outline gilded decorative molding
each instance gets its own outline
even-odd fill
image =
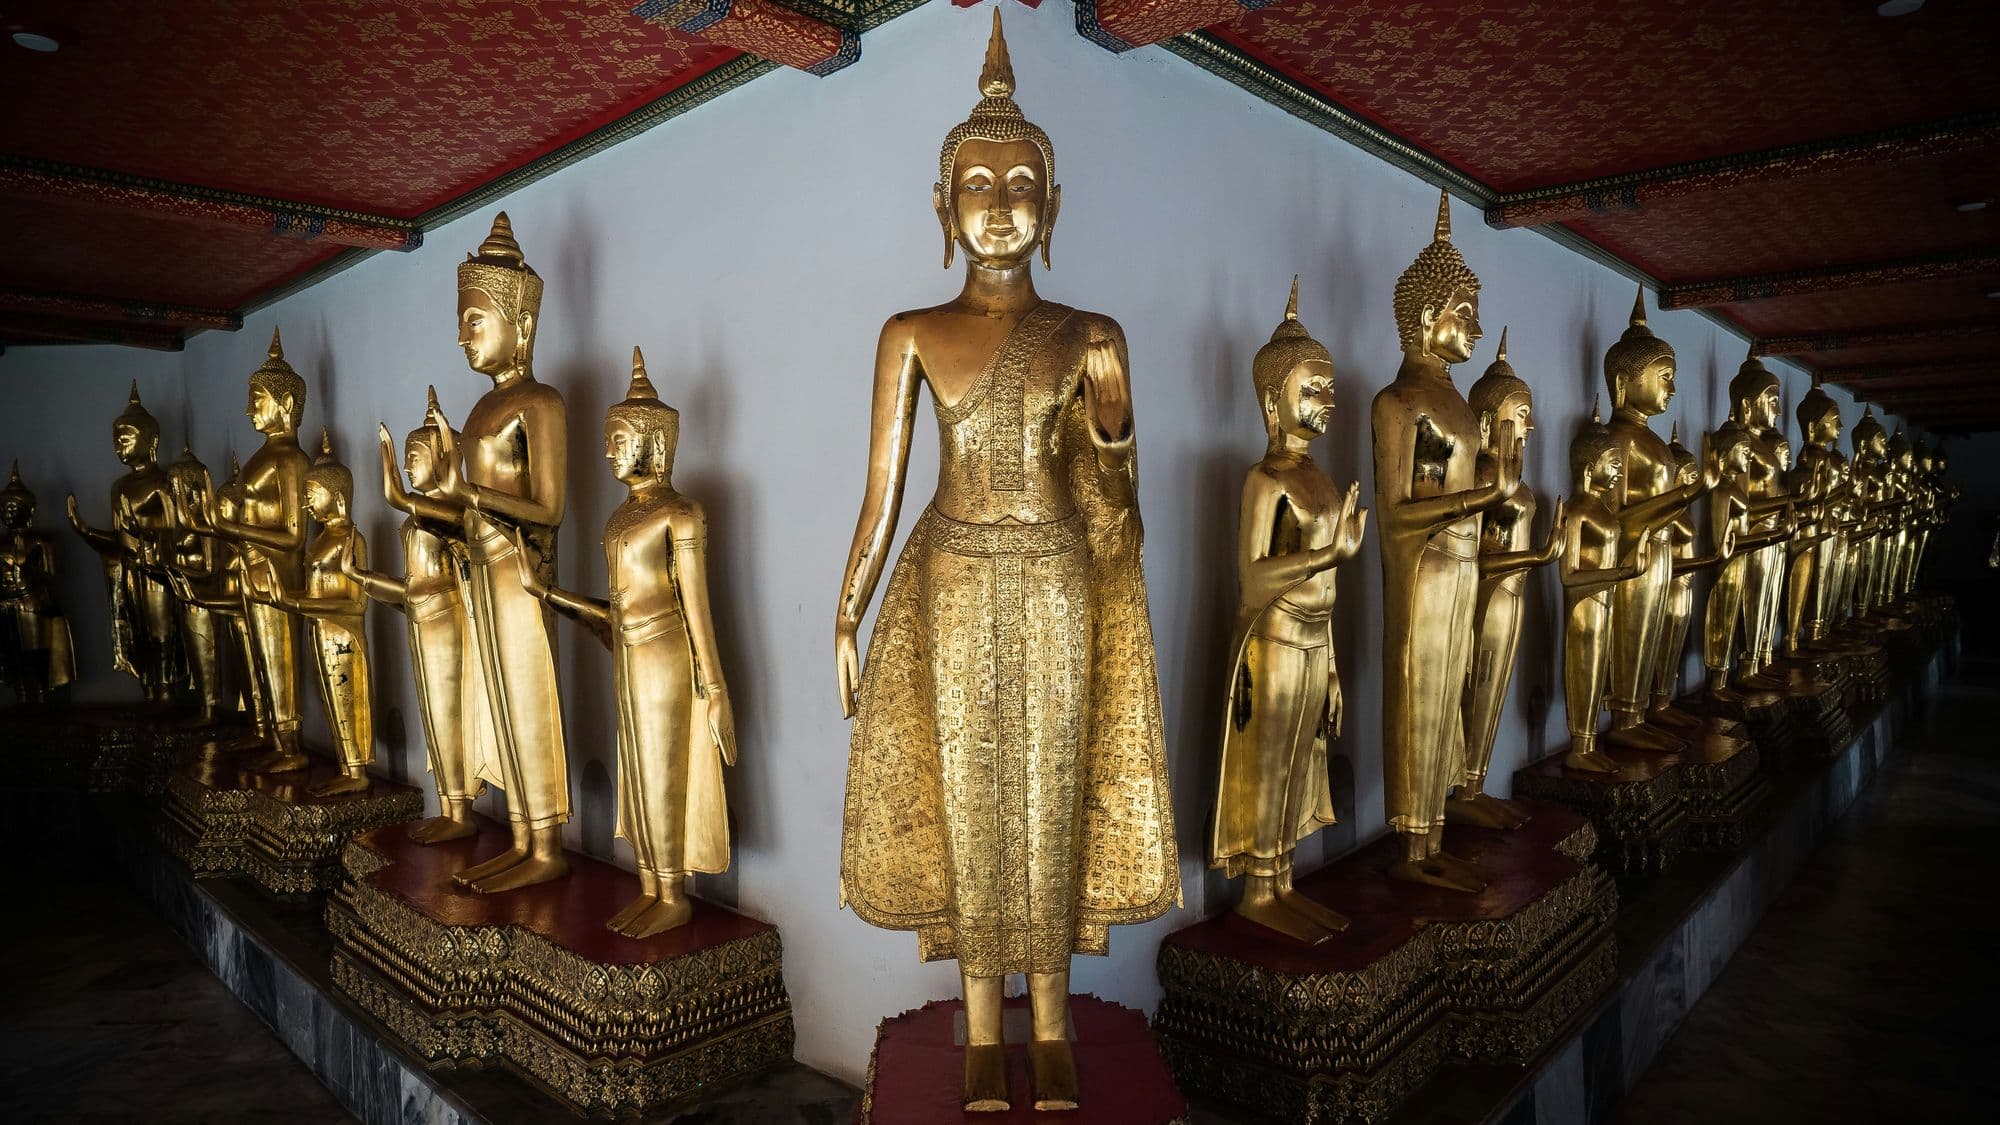
[[[241,328],[242,318],[229,310],[126,300],[14,288],[0,288],[0,309],[53,315],[108,319],[135,323],[235,330]]]

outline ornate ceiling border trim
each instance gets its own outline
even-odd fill
[[[1983,249],[1957,254],[1710,280],[1665,286],[1658,295],[1662,309],[1696,308],[1783,297],[1842,291],[1851,289],[1938,280],[2000,272],[2000,249]]]
[[[1897,344],[1972,334],[1989,334],[2000,330],[2000,320],[1973,320],[1967,321],[1880,327],[1841,332],[1813,333],[1762,338],[1753,343],[1752,354],[1759,356],[1777,356],[1816,352],[1837,351],[1873,346]]]

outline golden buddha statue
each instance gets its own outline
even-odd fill
[[[1523,480],[1508,497],[1486,510],[1480,522],[1479,577],[1473,611],[1473,653],[1462,704],[1463,764],[1451,779],[1458,789],[1445,803],[1446,821],[1509,829],[1526,823],[1528,816],[1519,806],[1484,793],[1484,782],[1518,654],[1527,572],[1563,557],[1565,505],[1558,499],[1545,544],[1538,550],[1529,545],[1537,500],[1531,487]],[[1478,474],[1482,479],[1497,473],[1499,462],[1515,438],[1524,439],[1534,428],[1532,391],[1507,361],[1507,335],[1504,327],[1495,361],[1470,388],[1467,401],[1478,420],[1481,437]]]
[[[1781,412],[1780,381],[1753,355],[1745,359],[1729,386],[1731,422],[1743,431],[1749,445],[1748,468],[1741,473],[1739,482],[1750,503],[1750,526],[1740,529],[1745,535],[1773,528],[1788,492],[1784,475],[1790,451],[1776,425]],[[1786,680],[1763,675],[1775,655],[1774,638],[1782,601],[1788,549],[1781,542],[1768,541],[1747,556],[1744,566],[1743,618],[1745,638],[1739,678],[1766,687],[1782,687]]]
[[[1462,776],[1462,702],[1474,645],[1473,618],[1479,583],[1479,515],[1512,497],[1520,485],[1520,459],[1525,437],[1503,418],[1490,480],[1479,481],[1481,438],[1478,416],[1450,380],[1450,365],[1468,360],[1480,332],[1477,316],[1479,282],[1450,240],[1449,197],[1441,192],[1434,239],[1396,281],[1394,307],[1403,357],[1396,379],[1376,395],[1371,408],[1375,484],[1383,572],[1384,672],[1382,731],[1388,824],[1404,839],[1404,858],[1390,868],[1391,876],[1455,890],[1476,891],[1487,883],[1485,871],[1441,851],[1447,792]]]
[[[54,543],[48,535],[35,528],[36,499],[21,479],[17,462],[13,464],[5,489],[0,489],[0,572],[0,598],[9,606],[2,619],[11,622],[10,659],[6,673],[21,703],[45,702],[53,691],[71,684],[75,678],[73,642],[69,623],[58,602]]]
[[[1730,419],[1710,434],[1710,454],[1719,471],[1719,480],[1709,494],[1711,534],[1718,543],[1733,544],[1710,587],[1704,622],[1703,655],[1709,697],[1722,702],[1745,702],[1754,695],[1730,687],[1729,670],[1740,632],[1748,645],[1757,608],[1749,602],[1751,567],[1760,548],[1791,534],[1794,524],[1789,500],[1780,500],[1776,508],[1764,507],[1769,498],[1757,496],[1759,452],[1750,429]],[[1776,524],[1763,519],[1768,511],[1778,515]]]
[[[208,611],[218,628],[218,648],[239,666],[232,704],[235,713],[246,713],[252,718],[252,734],[222,745],[225,751],[276,745],[265,683],[249,628],[243,591],[241,554],[234,540],[216,533],[205,517],[211,506],[225,522],[239,520],[242,508],[241,467],[232,451],[229,480],[218,489],[206,475],[185,474],[175,485],[177,512],[183,524],[196,529],[208,549],[204,555],[185,551],[167,570],[171,588],[183,606],[198,606]]]
[[[1914,528],[1918,510],[1916,500],[1915,460],[1912,445],[1899,425],[1888,444],[1890,494],[1895,505],[1892,528],[1888,541],[1888,558],[1883,601],[1891,606],[1906,594],[1906,577],[1910,568],[1915,541]]]
[[[279,333],[275,328],[265,361],[249,376],[246,414],[266,440],[239,472],[230,494],[232,515],[217,496],[209,498],[198,529],[227,541],[235,548],[252,677],[263,695],[272,751],[247,765],[252,771],[276,773],[304,769],[310,764],[300,745],[299,668],[296,634],[291,615],[268,600],[273,579],[289,590],[303,583],[306,533],[303,492],[311,461],[296,440],[306,395],[305,382],[284,358]]]
[[[1296,277],[1284,318],[1252,361],[1252,381],[1265,422],[1267,453],[1246,478],[1239,523],[1238,571],[1240,590],[1222,743],[1220,778],[1209,849],[1210,864],[1246,881],[1235,913],[1308,944],[1324,941],[1347,924],[1344,918],[1293,890],[1293,854],[1299,841],[1335,821],[1328,769],[1328,743],[1340,730],[1344,703],[1332,645],[1335,569],[1359,552],[1368,510],[1357,508],[1358,482],[1341,495],[1310,454],[1311,441],[1325,434],[1332,412],[1334,369],[1331,356],[1298,322]]]
[[[1060,199],[1050,139],[1021,115],[997,11],[974,111],[943,142],[934,202],[949,261],[959,248],[968,256],[963,291],[945,304],[891,316],[877,346],[867,487],[839,597],[834,647],[843,710],[855,717],[843,830],[842,899],[871,925],[917,931],[922,958],[959,960],[967,1021],[964,1105],[975,1111],[1008,1107],[1001,986],[1007,973],[1027,973],[1034,1100],[1039,1109],[1073,1108],[1078,1098],[1068,1032],[1068,967],[1072,953],[1108,953],[1108,926],[1157,918],[1178,900],[1178,866],[1143,571],[1130,385],[1123,332],[1111,318],[1041,300],[1030,275],[1037,248],[1045,261]],[[941,437],[939,483],[892,573],[862,668],[856,632],[881,576],[900,507],[920,388],[930,386]]]
[[[246,585],[250,598],[304,618],[318,685],[340,774],[308,790],[317,797],[366,791],[370,783],[366,768],[373,760],[372,688],[365,625],[366,595],[345,570],[366,567],[366,540],[351,520],[353,485],[351,472],[333,456],[329,432],[321,430],[321,455],[312,462],[305,479],[304,500],[307,513],[321,528],[307,546],[302,587],[289,587],[268,557],[262,561],[266,572]]]
[[[1614,412],[1607,426],[1619,445],[1624,494],[1619,508],[1630,515],[1620,525],[1630,534],[1649,527],[1664,549],[1647,552],[1639,575],[1619,582],[1612,594],[1608,678],[1604,701],[1612,716],[1607,741],[1627,749],[1675,753],[1685,749],[1686,742],[1646,719],[1671,598],[1673,562],[1667,529],[1693,499],[1715,484],[1716,467],[1708,456],[1699,467],[1681,466],[1668,446],[1650,427],[1649,418],[1665,411],[1674,394],[1678,363],[1672,346],[1649,330],[1642,287],[1637,293],[1627,329],[1605,354],[1604,373]],[[1621,561],[1636,558],[1636,542],[1626,541],[1615,554]]]
[[[464,704],[467,619],[457,576],[465,555],[463,512],[436,501],[442,453],[437,431],[427,422],[406,436],[404,466],[410,488],[406,491],[398,480],[394,441],[385,425],[379,428],[384,498],[391,507],[409,514],[400,531],[406,568],[402,579],[359,566],[351,556],[342,558],[343,571],[369,598],[401,611],[407,619],[407,633],[430,769],[438,797],[440,814],[411,830],[411,839],[423,845],[475,836],[470,806],[484,787],[483,775],[496,774],[491,726],[483,714],[468,724]],[[430,393],[430,410],[437,409],[434,388]]]
[[[168,467],[167,473],[174,502],[175,532],[164,552],[170,569],[205,576],[214,571],[214,540],[195,530],[200,515],[194,514],[213,489],[208,468],[185,445],[179,458]],[[213,722],[223,711],[222,687],[217,622],[214,612],[196,600],[178,598],[180,614],[179,627],[189,677],[203,722]]]
[[[630,494],[608,520],[604,542],[610,598],[598,599],[558,588],[520,558],[521,583],[553,609],[584,624],[613,653],[618,722],[617,834],[633,846],[641,893],[606,923],[608,929],[639,939],[685,924],[693,912],[685,890],[686,875],[727,871],[730,851],[722,766],[736,762],[733,714],[719,659],[707,592],[705,515],[700,504],[675,490],[671,478],[679,431],[679,412],[659,400],[636,346],[627,397],[607,411],[605,457]]]
[[[1787,651],[1796,655],[1825,640],[1833,612],[1833,592],[1838,589],[1838,572],[1847,537],[1840,523],[1849,476],[1845,458],[1836,448],[1842,425],[1838,403],[1815,380],[1794,409],[1803,445],[1788,482],[1792,493],[1798,498],[1802,530],[1818,537],[1811,547],[1795,555],[1787,591]]]
[[[1644,511],[1621,506],[1625,444],[1603,421],[1595,403],[1591,417],[1572,440],[1569,453],[1574,498],[1568,505],[1560,532],[1565,542],[1558,574],[1564,591],[1563,667],[1565,704],[1570,745],[1562,761],[1567,769],[1616,774],[1620,763],[1597,748],[1599,713],[1607,685],[1607,670],[1614,640],[1612,590],[1642,574],[1655,558],[1671,549],[1657,532],[1679,517],[1679,510],[1658,505]]]
[[[1861,618],[1873,617],[1880,606],[1880,585],[1886,552],[1885,536],[1889,528],[1891,496],[1889,484],[1888,433],[1868,406],[1854,428],[1852,437],[1854,448],[1853,473],[1860,504],[1860,521],[1856,554],[1852,614]]]
[[[152,564],[153,545],[171,534],[174,524],[174,509],[167,477],[156,461],[159,425],[140,400],[135,379],[124,411],[114,420],[113,437],[119,458],[130,470],[113,482],[111,496],[113,515],[110,530],[97,530],[83,522],[74,494],[68,496],[68,516],[73,527],[101,557],[110,585],[114,667],[139,679],[148,702],[169,702],[175,681],[173,601],[165,585],[145,569]]]
[[[1667,525],[1667,541],[1672,557],[1672,578],[1659,651],[1655,660],[1648,720],[1683,738],[1697,738],[1716,721],[1699,717],[1678,708],[1674,701],[1678,698],[1689,632],[1694,615],[1693,575],[1716,566],[1726,558],[1718,539],[1716,552],[1699,554],[1697,526],[1691,505]],[[1695,453],[1681,443],[1677,421],[1670,430],[1668,446],[1680,478],[1699,473],[1700,463]],[[1736,730],[1734,723],[1725,723],[1720,732],[1728,734]]]
[[[543,284],[522,253],[503,211],[479,249],[457,268],[459,341],[473,370],[492,379],[493,387],[473,407],[459,435],[434,404],[427,419],[438,435],[438,486],[429,503],[460,512],[467,554],[462,583],[469,650],[461,705],[469,728],[489,722],[494,739],[491,770],[473,775],[497,784],[506,794],[513,845],[498,856],[455,874],[455,880],[480,893],[498,892],[558,878],[567,872],[560,831],[571,815],[565,746],[553,659],[550,612],[520,583],[514,553],[525,543],[531,566],[552,577],[557,533],[565,507],[567,442],[565,406],[560,391],[535,379],[531,365]]]

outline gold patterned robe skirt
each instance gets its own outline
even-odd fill
[[[1157,918],[1178,900],[1179,880],[1137,513],[1105,498],[1077,399],[1070,399],[1057,418],[1057,455],[1070,458],[1076,514],[1050,523],[965,524],[926,509],[893,569],[868,647],[852,740],[843,834],[842,899],[871,925],[916,931],[923,960],[957,959],[972,977],[1065,970],[1072,953],[1108,953],[1108,926]],[[1081,354],[1060,339],[1053,348],[1001,349],[1001,359],[1027,367]],[[1020,404],[1024,373],[993,371],[996,391],[982,401]],[[1065,384],[1061,373],[1040,369],[1034,395]],[[980,417],[939,411],[945,425],[984,425]]]

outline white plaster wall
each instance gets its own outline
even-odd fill
[[[598,531],[620,492],[599,457],[602,410],[622,396],[634,342],[683,421],[678,484],[709,508],[722,657],[737,701],[743,759],[729,777],[737,866],[703,891],[781,925],[802,1061],[858,1080],[879,1019],[956,990],[953,966],[917,964],[913,936],[872,929],[837,908],[837,858],[848,727],[838,711],[831,657],[832,609],[862,489],[874,336],[887,314],[948,299],[959,280],[938,270],[941,240],[928,203],[939,139],[973,104],[988,14],[934,3],[869,35],[862,63],[825,81],[783,71],[519,192],[500,203],[546,284],[538,373],[568,396],[571,499],[560,558],[566,585],[602,589]],[[1226,901],[1202,863],[1226,630],[1234,599],[1231,546],[1242,473],[1263,451],[1247,363],[1279,318],[1291,275],[1304,274],[1301,316],[1338,362],[1340,411],[1319,456],[1340,482],[1358,476],[1369,495],[1366,405],[1399,362],[1390,304],[1393,280],[1430,237],[1436,190],[1155,48],[1115,58],[1076,36],[1068,4],[1005,8],[1023,108],[1054,137],[1065,196],[1045,296],[1117,317],[1130,339],[1149,541],[1147,562],[1188,905],[1157,923],[1116,932],[1112,957],[1078,959],[1074,987],[1150,1008],[1157,940]],[[18,456],[53,528],[70,489],[99,522],[117,465],[107,438],[131,377],[164,425],[163,460],[187,437],[219,476],[231,446],[247,455],[258,439],[242,415],[245,383],[276,323],[311,389],[305,436],[329,424],[360,483],[359,517],[378,562],[396,560],[395,521],[380,499],[372,433],[379,418],[400,438],[419,421],[427,382],[457,421],[488,384],[466,368],[454,342],[454,265],[484,237],[492,209],[430,233],[419,252],[382,255],[251,317],[241,333],[203,333],[176,355],[107,348],[19,348],[0,356],[0,456]],[[1482,319],[1491,334],[1457,381],[1469,387],[1509,324],[1511,360],[1539,394],[1530,479],[1548,497],[1566,489],[1566,441],[1601,385],[1599,359],[1624,327],[1633,284],[1529,231],[1492,231],[1463,203],[1453,205],[1457,244],[1483,280]],[[1350,700],[1336,777],[1344,824],[1325,835],[1327,855],[1382,831],[1379,749],[1379,560],[1372,542],[1342,573],[1337,649]],[[612,854],[610,673],[596,642],[558,625],[576,807],[573,843]],[[1541,573],[1493,773],[1499,792],[1516,765],[1559,746],[1553,575]],[[1652,317],[1680,354],[1682,391],[1670,415],[1697,429],[1719,421],[1743,343],[1690,312]],[[370,620],[384,770],[426,784],[400,616],[378,609]],[[65,536],[65,597],[76,622],[86,699],[134,695],[107,667],[102,583],[85,548]],[[935,437],[921,425],[903,527],[920,512],[935,469]],[[1778,364],[1791,401],[1806,379]]]

